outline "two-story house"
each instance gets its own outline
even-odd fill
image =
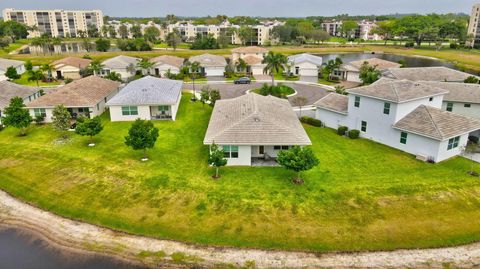
[[[395,80],[383,78],[372,85],[351,89],[348,96],[332,93],[316,102],[316,118],[322,121],[327,127],[336,128],[340,126],[347,126],[350,130],[355,129],[360,130],[360,136],[401,150],[416,155],[419,159],[439,162],[460,154],[462,146],[466,144],[469,134],[480,129],[480,120],[441,110],[444,96],[448,91],[425,83],[402,80]]]

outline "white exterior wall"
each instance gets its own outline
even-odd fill
[[[135,76],[136,75],[131,73],[125,68],[119,69],[115,69],[105,68],[103,70],[102,76],[106,76],[107,74],[107,69],[110,73],[112,72],[116,72],[114,73],[120,74],[122,80],[126,81],[127,80]]]
[[[138,110],[138,115],[122,115],[122,106],[110,106],[110,117],[112,122],[119,121],[134,121],[139,118],[145,120],[150,120],[151,118],[150,106],[137,106]]]
[[[321,108],[317,108],[315,112],[315,118],[321,121],[326,126],[330,128],[336,129],[340,126],[346,126],[348,127],[352,125],[348,122],[350,118],[346,115],[327,110]]]
[[[165,64],[158,64],[153,67],[152,70],[151,74],[156,74],[156,70],[157,68],[159,72],[161,76],[161,77],[165,77],[168,70],[170,70],[170,73],[174,74],[178,74],[180,71],[181,70],[177,67],[171,65]]]
[[[480,104],[476,104],[470,103],[470,107],[465,107],[466,103],[454,102],[448,102],[444,101],[441,108],[446,111],[447,102],[448,103],[453,103],[453,107],[452,112],[458,114],[471,117],[480,118]]]
[[[251,71],[253,75],[262,75],[264,74],[263,70],[265,66],[266,65],[253,65],[255,66],[251,66]]]
[[[359,76],[361,74],[358,72],[348,71],[347,74],[346,80],[352,82],[358,82],[358,83],[362,82]]]
[[[424,98],[404,103],[398,104],[398,110],[396,111],[396,115],[395,122],[399,121],[401,119],[417,108],[418,106],[423,105],[424,105],[440,109],[442,105],[443,95],[439,95],[441,96],[436,96],[432,97],[432,101],[430,101],[430,98]]]
[[[75,79],[79,79],[81,78],[80,74],[80,70],[78,67],[70,66],[64,66],[60,67],[56,67],[55,69],[54,76],[56,76],[56,72],[59,71],[61,72],[62,76],[62,77],[67,78]]]
[[[225,66],[207,66],[209,67],[205,67],[205,72],[207,77],[218,76],[224,76],[225,68]]]
[[[438,162],[454,157],[461,154],[461,149],[467,144],[468,140],[468,134],[463,134],[465,135],[460,136],[460,139],[458,147],[448,150],[448,139],[444,141],[441,142],[439,148],[437,157],[435,161]]]
[[[227,166],[251,166],[251,146],[247,145],[240,145],[242,146],[238,146],[238,158],[227,158]],[[224,145],[219,145],[220,147]]]
[[[315,64],[308,62],[302,62],[304,63],[299,63],[295,65],[291,68],[294,73],[297,67],[299,68],[299,73],[295,75],[303,76],[314,77],[318,77],[318,68]]]

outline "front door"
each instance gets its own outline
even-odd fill
[[[159,77],[160,77],[160,70],[157,68],[155,68],[155,75]]]
[[[57,79],[61,79],[62,77],[62,72],[59,70],[57,70],[56,73]]]

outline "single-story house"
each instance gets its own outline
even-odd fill
[[[105,76],[112,72],[116,72],[116,73],[120,74],[122,80],[126,81],[132,78],[135,74],[138,69],[137,64],[142,59],[128,56],[120,55],[113,58],[108,59],[101,63],[104,65],[104,66],[100,74],[101,76]]]
[[[89,117],[92,117],[100,115],[105,111],[105,103],[118,93],[120,85],[120,83],[95,76],[90,76],[72,82],[38,98],[27,105],[33,118],[38,115],[43,115],[45,118],[45,122],[51,122],[52,114],[53,109],[58,105],[63,105],[68,109],[72,116],[72,118],[76,118],[81,115]]]
[[[387,78],[398,79],[406,79],[412,81],[427,81],[450,82],[464,82],[464,80],[474,75],[445,67],[440,66],[438,67],[429,67],[407,68],[389,68],[383,72],[383,76]]]
[[[253,93],[250,93],[236,98],[216,101],[204,140],[204,145],[211,145],[214,143],[223,148],[228,166],[248,166],[255,165],[257,161],[268,160],[275,159],[279,151],[288,149],[292,146],[301,146],[312,145],[310,140],[288,100],[270,96],[264,96]]]
[[[360,75],[360,69],[365,62],[372,66],[376,66],[376,69],[382,72],[386,71],[388,69],[392,68],[396,68],[400,69],[401,64],[381,59],[377,58],[371,58],[369,59],[364,59],[356,61],[352,61],[352,62],[341,65],[340,70],[334,70],[334,75],[340,77],[340,79],[353,82],[361,82],[359,75]]]
[[[194,56],[189,59],[190,63],[198,62],[200,65],[200,73],[205,76],[208,77],[215,77],[224,76],[225,69],[227,65],[226,59],[222,56],[215,55],[209,54],[201,54],[203,55]]]
[[[154,75],[160,77],[165,77],[168,71],[172,74],[176,74],[180,73],[180,71],[184,63],[185,59],[180,57],[173,56],[167,55],[163,55],[150,59],[150,62],[154,63],[154,66],[152,68],[154,71]]]
[[[246,70],[235,70],[238,71],[246,71],[247,74],[256,75],[262,75],[266,64],[263,64],[263,60],[269,51],[264,48],[256,46],[250,46],[246,47],[242,47],[236,48],[232,50],[232,63],[235,64],[241,59],[244,60],[247,65]]]
[[[181,99],[181,93],[183,82],[174,80],[158,78],[150,76],[147,76],[131,82],[120,91],[117,95],[107,102],[110,112],[111,121],[133,121],[138,118],[146,120],[175,120]]]
[[[23,61],[13,60],[8,59],[0,58],[0,81],[3,81],[8,79],[5,75],[6,72],[9,67],[14,67],[19,75],[23,74],[26,70],[25,69],[24,63]]]
[[[315,103],[317,108],[315,117],[320,120],[328,127],[336,129],[340,126],[346,126],[351,130],[355,129],[360,131],[360,136],[412,154],[421,160],[439,162],[461,154],[461,149],[467,142],[468,136],[480,130],[480,120],[446,111],[441,110],[444,96],[449,92],[441,88],[422,83],[405,80],[396,80],[383,78],[371,85],[348,90],[349,96],[331,93]]]
[[[293,70],[289,70],[294,73],[293,74],[297,76],[314,77],[318,77],[319,72],[321,68],[323,61],[322,57],[321,57],[306,53],[302,53],[304,54],[299,54],[288,57],[288,62]]]
[[[72,79],[81,79],[80,71],[86,68],[90,65],[91,61],[90,59],[86,59],[75,57],[67,57],[53,62],[52,65],[54,65],[56,72],[56,78],[59,79],[69,78]]]
[[[5,107],[6,107],[10,104],[10,100],[15,97],[21,97],[26,105],[27,104],[41,96],[39,88],[32,87],[20,85],[7,81],[0,81],[0,124],[1,122],[1,118],[6,115],[2,113]]]

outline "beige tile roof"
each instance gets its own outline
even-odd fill
[[[179,68],[183,65],[185,59],[180,57],[173,56],[167,55],[164,55],[160,56],[150,59],[151,62],[159,64],[165,63]]]
[[[55,66],[62,65],[66,65],[81,68],[79,69],[83,69],[87,67],[91,62],[91,60],[90,59],[86,59],[75,57],[67,57],[53,62],[52,64]]]
[[[67,107],[90,107],[94,106],[119,88],[120,83],[95,76],[90,76],[72,82],[61,87],[56,90],[37,99],[28,104],[27,107],[32,108],[43,108],[54,107],[61,104],[65,105]]]
[[[191,63],[195,62],[199,62],[201,66],[205,67],[210,66],[226,66],[227,64],[226,59],[222,56],[215,55],[209,54],[201,54],[203,55],[194,56],[189,59]]]
[[[418,68],[392,68],[385,71],[383,75],[386,77],[396,79],[407,79],[413,81],[438,81],[443,82],[447,81],[454,82],[463,82],[467,78],[473,75],[446,67],[420,67]]]
[[[329,93],[329,94],[314,103],[314,105],[320,108],[340,113],[345,114],[349,113],[348,112],[348,96],[335,93]]]
[[[39,91],[39,88],[32,87],[15,84],[15,83],[7,81],[0,81],[0,110],[9,105],[11,99],[15,97],[19,97],[24,98],[30,96]]]
[[[223,145],[310,145],[311,142],[309,138],[288,101],[288,100],[270,96],[263,96],[251,93],[236,98],[217,101],[214,108],[204,140],[204,144],[211,144],[212,142]]]
[[[469,103],[473,103],[480,104],[480,84],[472,84],[453,82],[422,82],[420,83],[425,84],[439,88],[447,90],[448,92],[444,97],[444,101],[458,102]]]
[[[366,62],[370,65],[377,66],[377,70],[383,71],[389,68],[397,68],[401,67],[401,64],[377,58],[369,58],[371,59],[366,59],[355,61],[342,65],[343,69],[350,71],[358,72],[363,64]]]
[[[268,53],[269,50],[258,46],[250,46],[246,47],[241,47],[233,49],[232,48],[232,53]]]
[[[449,92],[443,89],[424,84],[407,80],[398,80],[384,79],[376,83],[370,85],[347,90],[349,93],[393,102],[396,103],[400,103],[421,98],[445,94]]]
[[[396,123],[393,127],[397,129],[436,139],[442,141],[480,129],[480,120],[460,115],[439,109],[423,105],[421,105]]]
[[[242,58],[248,65],[257,65],[262,64],[263,59],[262,59],[259,57],[254,56],[250,55]]]

